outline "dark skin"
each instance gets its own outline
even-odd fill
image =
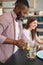
[[[28,14],[28,7],[24,6],[23,8],[22,5],[20,7],[16,7],[14,10],[14,11],[16,14],[18,19],[23,18]]]
[[[3,44],[12,44],[16,45],[20,48],[23,48],[24,45],[26,45],[26,43],[23,39],[17,40],[15,40],[7,38],[4,42]],[[25,5],[23,9],[19,7],[17,7],[13,10],[16,14],[18,18],[19,19],[24,17],[27,13],[28,8],[27,8]]]

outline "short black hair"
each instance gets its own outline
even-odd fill
[[[15,4],[21,3],[22,4],[23,4],[29,8],[29,2],[26,0],[17,0]]]

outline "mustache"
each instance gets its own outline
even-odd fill
[[[20,20],[21,16],[21,12],[17,13],[17,19]]]

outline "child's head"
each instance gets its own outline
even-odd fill
[[[37,25],[37,21],[36,17],[29,17],[29,18],[26,25],[26,29],[30,29],[31,31],[32,39],[36,38],[35,37]]]
[[[32,31],[33,30],[37,27],[37,21],[36,17],[29,17],[29,18],[27,22],[26,26],[27,30],[29,27]]]

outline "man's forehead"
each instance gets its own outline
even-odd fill
[[[30,9],[26,6],[24,5],[20,7],[24,10],[28,10]]]

